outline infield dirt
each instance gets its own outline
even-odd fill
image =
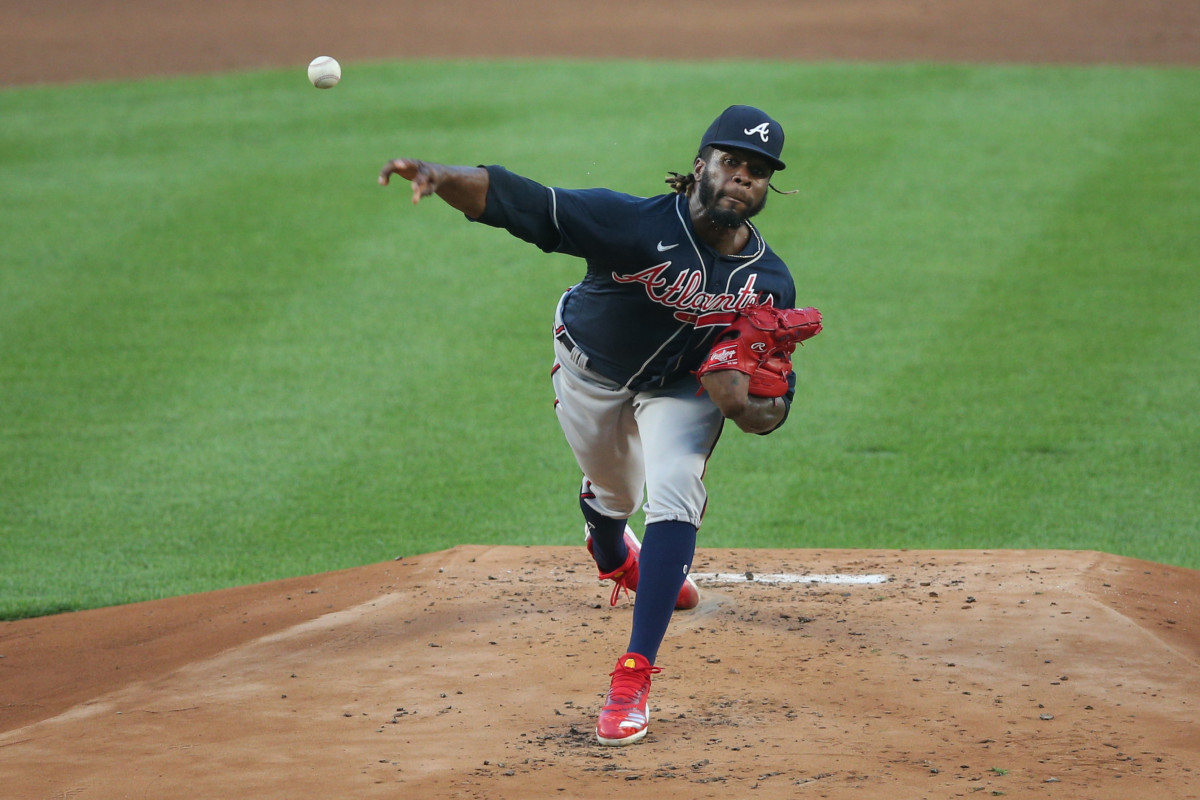
[[[701,607],[677,614],[660,657],[650,735],[638,746],[616,749],[597,746],[591,732],[611,667],[628,634],[630,603],[611,608],[583,548],[464,547],[360,568],[186,597],[0,624],[0,796],[7,798],[331,798],[735,797],[934,798],[993,796],[1079,798],[1200,798],[1200,572],[1084,551],[784,551],[700,549],[695,571],[744,576],[738,583],[703,579]],[[1158,64],[1200,64],[1200,4],[1157,0],[935,0],[900,2],[878,0],[610,3],[600,15],[584,2],[344,2],[232,2],[0,2],[7,85],[122,78],[304,64],[317,52],[348,61],[397,57],[520,57],[760,58]],[[878,584],[766,583],[768,574],[886,576]]]

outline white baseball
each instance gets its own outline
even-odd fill
[[[337,60],[328,56],[319,56],[308,65],[308,78],[316,88],[323,89],[333,88],[341,79],[341,68]]]

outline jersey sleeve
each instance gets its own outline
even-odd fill
[[[486,166],[489,176],[489,182],[484,213],[478,219],[468,218],[490,226],[507,230],[513,235],[540,248],[545,252],[555,252],[563,239],[553,215],[553,192],[547,187],[535,181],[515,174],[500,166]]]
[[[484,213],[475,221],[500,228],[548,253],[555,252],[587,258],[600,253],[611,255],[619,254],[629,234],[637,229],[637,208],[629,196],[606,189],[553,189],[497,166],[488,166],[489,184]]]

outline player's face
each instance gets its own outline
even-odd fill
[[[757,154],[740,150],[726,151],[714,149],[706,162],[698,162],[697,190],[699,201],[710,221],[721,227],[736,228],[761,211],[766,203],[768,187],[773,171],[768,162]]]

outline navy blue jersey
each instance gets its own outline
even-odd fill
[[[720,255],[699,239],[691,224],[686,196],[671,194],[642,198],[605,189],[567,190],[548,187],[492,165],[485,211],[478,221],[501,228],[547,252],[563,253],[585,259],[587,275],[565,297],[562,319],[571,338],[588,357],[589,368],[632,390],[660,387],[696,371],[710,349],[717,333],[732,321],[737,310],[753,302],[772,302],[781,309],[795,307],[795,287],[789,270],[751,224],[748,245],[738,255]]]

